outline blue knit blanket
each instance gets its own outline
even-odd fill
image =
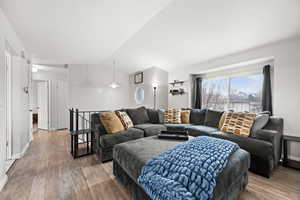
[[[142,169],[140,176],[138,178],[138,183],[153,200],[178,200],[182,199],[193,200],[206,200],[213,199],[213,192],[216,185],[216,179],[218,175],[225,168],[230,157],[239,147],[237,144],[226,140],[204,136],[200,136],[189,141],[178,144],[173,148],[149,160]]]

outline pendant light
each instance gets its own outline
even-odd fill
[[[120,87],[119,83],[116,81],[116,72],[115,59],[113,62],[113,81],[109,86],[114,89]]]

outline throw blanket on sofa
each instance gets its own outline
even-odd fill
[[[216,185],[216,179],[219,173],[225,168],[230,157],[239,147],[237,144],[226,140],[204,136],[200,136],[189,141],[178,144],[174,148],[162,153],[148,161],[142,169],[141,174],[138,179],[138,183],[153,200],[172,200],[177,199],[200,200],[213,199],[213,192]]]

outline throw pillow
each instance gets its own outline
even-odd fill
[[[100,114],[100,119],[105,129],[108,134],[113,134],[124,130],[124,127],[117,115],[116,116],[115,112],[105,112]]]
[[[220,131],[224,123],[225,119],[227,113],[225,111],[222,115],[218,125],[218,128]]]
[[[159,124],[163,124],[164,122],[164,114],[165,110],[163,109],[158,109],[158,122]]]
[[[256,117],[256,118],[251,130],[251,137],[256,137],[256,132],[261,129],[265,127],[269,120],[269,114],[259,113]]]
[[[100,112],[98,113],[93,113],[91,116],[91,128],[94,132],[98,132],[99,135],[103,135],[107,134],[107,133],[100,119],[100,114],[104,112]]]
[[[189,124],[190,122],[190,110],[181,110],[181,123],[184,124]]]
[[[122,123],[125,129],[127,129],[133,127],[133,123],[129,116],[128,116],[126,112],[122,111],[116,111],[117,116],[118,116]]]
[[[168,108],[164,113],[164,123],[179,124],[181,123],[181,110],[177,109],[172,109]]]
[[[153,109],[147,109],[147,113],[150,121],[149,122],[153,124],[158,124],[159,122],[159,116],[158,112],[160,111]]]
[[[252,113],[246,113],[232,112],[228,112],[226,115],[224,123],[221,129],[221,131],[227,132],[235,134],[249,136],[251,131],[251,128],[254,123],[256,116],[256,114]]]
[[[205,117],[204,125],[207,126],[211,127],[218,128],[218,125],[223,113],[223,112],[211,110],[208,109],[206,112]]]
[[[131,109],[127,109],[126,111],[129,116],[131,119],[134,125],[141,124],[149,123],[150,122],[149,117],[147,111],[148,110],[144,107],[138,107],[140,108]]]
[[[191,124],[200,125],[204,125],[206,112],[206,109],[191,109],[190,118],[190,122]]]

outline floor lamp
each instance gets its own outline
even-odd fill
[[[153,82],[155,83],[152,84],[153,88],[153,90],[154,94],[153,92],[154,98],[154,109],[157,109],[157,104],[156,106],[157,102],[157,98],[156,100],[157,96],[157,91],[158,83]]]

